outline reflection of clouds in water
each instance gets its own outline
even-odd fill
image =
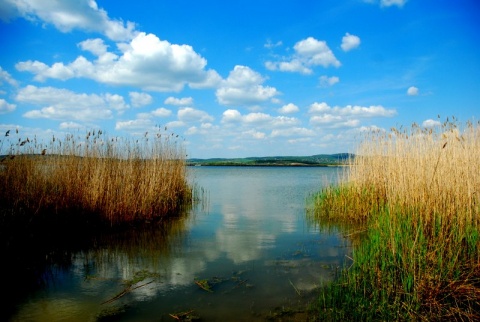
[[[219,230],[216,234],[216,241],[220,251],[225,253],[227,258],[231,260],[236,264],[248,261],[254,260],[260,257],[261,253],[258,244],[258,239],[257,234],[252,232],[232,231]]]
[[[297,220],[296,216],[292,215],[288,215],[290,216],[282,216],[282,226],[281,231],[284,232],[288,233],[292,233],[297,231]]]
[[[200,258],[196,257],[187,258],[176,258],[171,261],[170,266],[166,272],[164,273],[168,275],[164,277],[165,282],[170,284],[177,285],[187,285],[192,283],[192,276],[194,276],[205,269],[206,265],[205,261]]]
[[[233,229],[237,228],[238,220],[238,216],[234,213],[231,212],[227,213],[225,211],[224,216],[224,224],[225,228],[229,229]]]

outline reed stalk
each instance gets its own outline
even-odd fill
[[[339,186],[327,188],[315,197],[315,215],[318,221],[325,223],[353,223],[361,230],[366,230],[366,234],[355,245],[353,253],[353,265],[343,272],[338,282],[327,287],[320,302],[319,315],[333,319],[384,320],[474,320],[480,317],[480,124],[469,122],[461,126],[456,119],[434,128],[423,128],[415,124],[409,129],[393,129],[389,132],[376,131],[368,133],[361,143],[354,159],[346,170]]]
[[[111,225],[130,222],[155,220],[176,212],[186,202],[191,199],[191,190],[187,183],[186,174],[185,152],[173,134],[158,132],[146,135],[139,139],[111,138],[100,131],[89,131],[82,135],[68,135],[63,139],[52,137],[50,142],[44,143],[36,138],[22,138],[18,132],[14,133],[8,131],[2,140],[0,179],[1,184],[0,199],[3,208],[14,214],[24,213],[32,218],[38,215],[53,214],[67,216],[79,214],[88,218],[94,217]]]

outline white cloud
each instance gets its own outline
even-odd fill
[[[191,97],[178,98],[172,97],[171,96],[166,99],[165,99],[164,103],[166,104],[178,106],[184,106],[193,105],[194,99]]]
[[[428,128],[434,127],[436,126],[440,126],[442,122],[431,119],[428,119],[424,121],[423,120],[422,126]]]
[[[9,84],[13,86],[18,86],[18,84],[16,80],[12,78],[12,77],[7,71],[3,70],[1,66],[0,67],[0,85],[4,84],[3,83],[3,82],[7,82]]]
[[[380,6],[383,7],[397,6],[401,8],[409,0],[379,0],[381,1],[375,0],[364,0],[364,2],[373,4],[377,4],[380,3]]]
[[[85,128],[85,126],[75,122],[61,122],[59,126],[60,129],[81,129]]]
[[[185,134],[188,135],[211,135],[212,131],[216,131],[218,130],[218,126],[215,126],[211,123],[203,123],[199,126],[201,127],[193,126],[192,126],[185,131]]]
[[[222,82],[221,86],[217,89],[216,94],[219,103],[223,105],[253,105],[262,103],[270,99],[279,94],[279,93],[274,87],[266,86],[261,86],[265,80],[259,73],[246,66],[237,65],[230,73],[227,79]]]
[[[381,0],[380,3],[382,7],[387,7],[394,6],[394,5],[399,7],[403,7],[403,5],[408,1],[406,0]]]
[[[78,46],[84,51],[88,51],[95,55],[96,56],[100,57],[105,54],[107,53],[108,46],[104,44],[103,40],[99,38],[95,38],[97,39],[88,39],[79,43]]]
[[[269,39],[267,39],[267,41],[264,45],[264,47],[270,49],[284,45],[282,41],[278,41],[275,43],[274,43]]]
[[[231,109],[229,109],[223,112],[222,120],[222,124],[223,123],[240,122],[242,120],[242,116],[240,112],[237,110]]]
[[[419,93],[419,89],[417,87],[413,86],[409,87],[407,91],[407,95],[412,96],[417,96]]]
[[[270,115],[263,113],[250,113],[248,114],[243,116],[243,121],[246,123],[257,123],[255,124],[261,123],[265,123],[269,122],[272,118]]]
[[[172,111],[161,107],[162,108],[155,109],[155,110],[151,112],[151,116],[152,115],[156,117],[167,117],[171,115],[172,113]]]
[[[252,129],[245,131],[241,133],[242,137],[246,138],[261,139],[265,139],[266,137],[266,133],[258,131],[255,130],[255,129]]]
[[[327,87],[332,86],[340,81],[339,77],[334,76],[330,77],[326,76],[327,75],[322,75],[319,79],[320,83],[320,87]]]
[[[319,114],[319,113],[335,115],[344,116],[371,117],[390,117],[396,115],[396,111],[393,109],[385,109],[382,105],[377,105],[366,107],[355,105],[356,106],[349,105],[342,107],[336,106],[332,108],[327,103],[323,102],[320,103],[316,102],[311,105],[309,109],[309,113],[314,114]]]
[[[146,93],[136,92],[129,92],[129,95],[131,103],[133,107],[139,107],[151,104],[153,100],[152,96]]]
[[[331,108],[327,103],[323,102],[320,103],[316,102],[312,104],[311,104],[309,109],[309,113],[319,113],[328,112],[332,109]]]
[[[312,74],[313,72],[310,68],[306,67],[304,62],[299,59],[294,58],[290,61],[280,62],[274,62],[268,61],[265,63],[265,67],[269,70],[276,71],[276,70],[286,72],[297,72],[303,74]]]
[[[100,95],[96,94],[76,93],[70,90],[51,87],[38,87],[29,85],[20,89],[16,97],[17,101],[38,106],[44,106],[40,109],[35,109],[27,112],[23,115],[28,118],[43,118],[61,120],[77,120],[88,121],[100,119],[112,118],[112,110],[119,110],[121,111],[129,107],[124,102],[123,98],[119,95],[109,93]]]
[[[98,7],[97,3],[93,0],[62,1],[54,0],[23,0],[19,1],[7,0],[0,3],[0,17],[4,20],[8,20],[16,16],[20,16],[28,20],[35,21],[40,21],[53,25],[62,32],[69,32],[75,29],[82,30],[89,32],[97,32],[102,34],[115,41],[123,41],[131,39],[135,36],[136,32],[134,23],[127,21],[126,23],[121,20],[116,20],[109,18],[106,11]]]
[[[230,109],[225,111],[224,111],[221,123],[226,124],[234,124],[241,127],[248,127],[255,126],[255,128],[273,129],[278,128],[285,128],[299,125],[301,123],[299,119],[293,117],[279,116],[275,117],[265,113],[261,113],[257,112],[243,115],[237,110]]]
[[[345,36],[343,36],[341,46],[342,50],[346,52],[356,48],[360,45],[361,42],[359,37],[355,35],[352,35],[347,32]]]
[[[9,103],[5,100],[0,98],[0,114],[4,114],[7,113],[12,112],[16,109],[16,105],[15,104],[11,104]]]
[[[117,121],[116,124],[115,129],[117,130],[121,130],[139,133],[143,133],[152,129],[153,129],[154,126],[151,120],[147,119],[143,119],[142,118],[138,119],[125,121]]]
[[[359,125],[362,118],[383,117],[391,117],[397,114],[394,109],[386,109],[382,106],[378,105],[366,107],[348,105],[344,107],[334,106],[336,107],[330,107],[327,103],[323,102],[320,103],[316,102],[310,105],[309,112],[312,116],[310,118],[310,124],[317,126],[324,126],[332,128],[355,127]]]
[[[325,125],[331,128],[348,128],[357,127],[360,123],[361,122],[357,119],[341,120],[343,119],[337,116],[326,115],[324,116],[315,116],[311,117],[310,122],[313,125]]]
[[[330,66],[339,67],[341,64],[336,58],[325,41],[320,41],[312,37],[309,37],[298,42],[294,46],[295,54],[285,61],[279,62],[275,62],[267,61],[265,64],[266,68],[270,70],[276,70],[290,72],[298,72],[304,74],[313,74],[311,67],[318,66],[322,66],[326,68]]]
[[[283,106],[279,109],[278,110],[279,113],[284,114],[289,114],[298,112],[299,110],[298,106],[292,103],[290,103],[288,104]]]
[[[56,79],[65,80],[69,79],[75,76],[75,71],[68,66],[66,66],[62,63],[54,63],[51,67],[41,62],[28,60],[28,61],[16,63],[15,67],[20,71],[27,71],[36,74],[34,78],[35,80],[43,82],[48,78],[52,78]]]
[[[194,122],[211,122],[215,119],[206,112],[189,107],[185,107],[185,108],[180,109],[177,114],[178,118],[181,122],[187,123]]]
[[[95,40],[79,43],[81,48],[99,56],[97,60],[91,61],[82,56],[78,56],[73,62],[66,64],[58,62],[50,66],[38,61],[28,61],[16,63],[16,68],[20,71],[27,71],[35,74],[35,79],[41,81],[52,78],[64,80],[75,77],[92,79],[99,82],[111,85],[132,86],[154,91],[181,91],[187,83],[191,88],[203,88],[216,87],[222,78],[213,70],[205,70],[207,61],[193,50],[190,45],[176,45],[160,39],[154,35],[141,32],[136,35],[130,43],[117,44],[122,53],[120,56],[108,51],[101,40]]]
[[[298,118],[292,117],[280,116],[276,116],[278,117],[273,117],[270,123],[271,123],[272,126],[277,127],[283,127],[294,126],[300,124],[301,122]]]
[[[311,137],[315,136],[317,133],[313,130],[301,127],[291,127],[293,128],[281,129],[277,129],[272,131],[271,136],[274,137],[289,137],[294,136]]]
[[[123,96],[117,94],[113,94],[107,93],[103,95],[103,97],[109,107],[116,110],[120,113],[129,108],[128,104],[125,103]]]

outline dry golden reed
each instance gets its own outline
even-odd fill
[[[435,216],[441,214],[445,219],[454,217],[478,226],[480,219],[478,215],[480,204],[480,131],[478,124],[469,122],[460,129],[458,122],[447,122],[435,127],[425,128],[413,124],[411,128],[399,129],[392,128],[390,132],[378,131],[369,132],[362,141],[355,156],[351,161],[351,165],[345,169],[340,189],[347,189],[350,193],[342,195],[342,201],[331,209],[324,209],[336,217],[342,216],[351,221],[364,221],[372,211],[387,206],[392,211],[400,209],[415,209],[427,222],[431,222]],[[328,192],[334,194],[340,191],[333,191]]]
[[[349,302],[357,317],[366,314],[371,317],[383,319],[447,319],[474,320],[480,318],[480,123],[468,122],[462,125],[455,119],[443,123],[428,129],[414,124],[409,128],[369,132],[362,141],[354,158],[346,168],[339,186],[326,189],[315,197],[315,214],[321,222],[354,223],[364,233],[361,238],[356,240],[352,267],[346,272],[342,281],[346,286],[334,287],[329,291],[340,299],[333,299],[330,303]],[[336,307],[332,312],[336,311],[345,313],[349,310]],[[367,312],[372,305],[378,309],[373,312]]]
[[[97,215],[111,224],[141,220],[151,220],[176,211],[184,202],[189,200],[191,192],[186,179],[185,152],[175,135],[159,131],[150,134],[147,132],[139,139],[110,138],[100,131],[90,131],[82,135],[67,135],[63,140],[53,137],[49,143],[41,143],[35,138],[20,138],[17,130],[15,135],[10,132],[5,133],[0,150],[6,143],[1,164],[0,179],[3,187],[0,196],[3,205],[14,210],[30,213],[66,213],[71,212]]]

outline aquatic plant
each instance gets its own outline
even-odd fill
[[[444,124],[431,128],[425,128],[414,124],[409,128],[369,132],[362,141],[350,167],[346,168],[340,186],[324,189],[315,198],[315,218],[324,224],[354,223],[362,233],[360,239],[355,241],[352,265],[342,273],[338,281],[326,287],[319,301],[319,315],[334,320],[350,319],[361,320],[431,320],[448,319],[471,320],[480,318],[480,131],[478,123],[468,122],[462,125],[455,119],[451,122],[447,120]]]
[[[0,192],[0,201],[4,209],[8,209],[13,215],[25,214],[31,218],[44,214],[71,216],[78,213],[87,218],[97,218],[112,225],[119,223],[154,220],[177,211],[182,204],[189,201],[191,197],[191,190],[186,181],[185,151],[178,142],[178,136],[158,130],[156,133],[145,133],[141,138],[133,139],[109,137],[100,130],[88,131],[84,134],[66,135],[63,140],[53,136],[49,142],[45,143],[36,138],[22,138],[16,129],[15,133],[7,131],[1,142],[1,156],[0,183],[3,188]]]

